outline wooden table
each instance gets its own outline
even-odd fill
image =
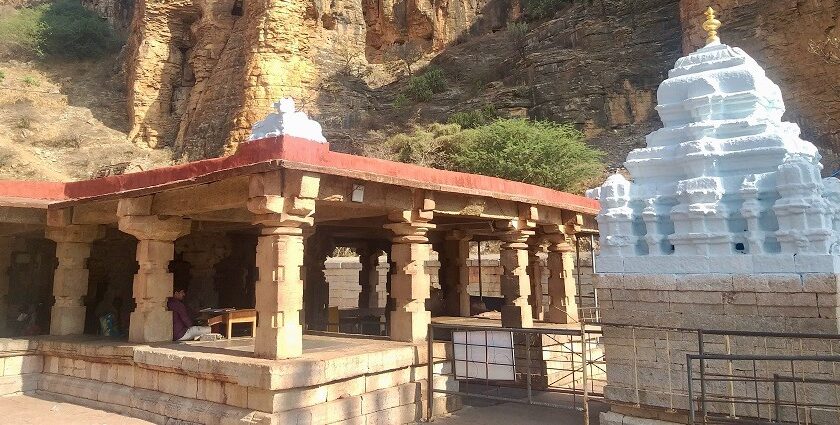
[[[244,309],[240,310],[230,310],[215,316],[208,319],[207,324],[212,327],[213,325],[222,324],[226,326],[227,334],[226,332],[227,339],[231,339],[232,333],[232,325],[239,323],[251,323],[252,331],[251,337],[254,337],[256,332],[256,325],[257,315],[255,309]]]

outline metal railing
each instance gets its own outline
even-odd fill
[[[840,358],[836,350],[840,343],[840,335],[736,331],[697,330],[698,354],[686,354],[689,398],[689,424],[748,423],[840,424],[840,380],[837,369]],[[699,388],[699,395],[695,390],[695,382]]]
[[[579,329],[523,328],[488,327],[448,324],[431,324],[429,328],[428,359],[428,406],[427,419],[431,421],[434,417],[435,394],[468,397],[499,402],[508,402],[566,409],[575,409],[583,412],[584,424],[588,425],[590,400],[603,398],[606,371],[599,328],[584,325]],[[443,352],[434,352],[435,342],[440,349],[442,343]]]

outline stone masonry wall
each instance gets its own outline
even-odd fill
[[[602,316],[605,354],[608,361],[607,385],[604,392],[608,401],[684,411],[688,409],[686,353],[698,353],[697,332],[666,329],[701,329],[838,334],[838,275],[825,273],[781,273],[747,275],[707,274],[686,275],[608,274],[597,275],[596,279]],[[807,342],[803,346],[786,340],[771,340],[769,344],[752,339],[732,339],[730,350],[734,354],[800,354],[831,355],[831,346]],[[707,352],[727,353],[721,337],[708,337],[706,346]],[[830,378],[830,370],[809,368],[804,371],[808,376]],[[708,365],[707,371],[727,373],[724,362]],[[760,364],[758,374],[772,376],[774,365]],[[708,391],[726,395],[728,389],[714,382]],[[772,398],[772,385],[761,383],[760,394]],[[736,394],[753,396],[752,389],[736,386]],[[728,406],[711,405],[710,410],[728,411]],[[816,423],[836,423],[836,417],[829,421],[814,419]],[[739,414],[755,416],[754,409]],[[819,400],[820,394],[813,394],[811,400]]]

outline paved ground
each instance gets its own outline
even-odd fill
[[[148,425],[152,423],[141,420],[103,411],[62,402],[44,395],[36,395],[32,396],[18,396],[0,397],[0,410],[1,414],[0,423],[11,425],[39,425],[50,424],[73,425]]]
[[[48,396],[39,394],[31,396],[20,396],[0,397],[0,423],[7,425],[35,425],[50,424],[73,425],[148,425],[152,423],[142,420],[59,401]],[[439,425],[540,425],[549,423],[555,425],[583,425],[583,413],[577,410],[553,408],[512,403],[499,403],[469,400],[463,409],[449,416],[437,418],[432,423]],[[605,410],[602,404],[592,402],[591,425],[598,425],[598,412]]]
[[[472,398],[464,398],[464,408],[448,416],[435,419],[432,423],[439,425],[541,425],[545,424],[560,425],[583,425],[583,413],[577,409],[567,408],[555,408],[506,402],[502,403]],[[555,394],[535,394],[535,399],[539,401],[562,404],[570,406],[572,400],[565,396],[559,396]],[[598,417],[599,413],[609,409],[602,403],[594,401],[590,405],[590,425],[599,425]],[[514,392],[499,395],[514,396]]]

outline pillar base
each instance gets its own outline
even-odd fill
[[[85,316],[86,310],[85,306],[53,306],[51,310],[50,335],[59,335],[57,336],[82,334],[84,332]]]
[[[504,305],[501,309],[501,321],[503,327],[514,328],[528,328],[533,327],[533,323],[532,310],[530,306]]]
[[[164,310],[151,310],[149,311],[136,311],[132,312],[130,318],[129,342],[160,342],[173,340],[173,325],[172,312]]]
[[[297,324],[289,324],[279,328],[272,328],[269,322],[258,326],[256,332],[254,352],[256,357],[268,359],[284,359],[300,357],[302,354],[302,345],[303,329],[301,325]]]
[[[419,342],[425,340],[428,334],[428,326],[431,321],[431,312],[427,311],[414,312],[398,311],[392,311],[390,317],[390,340],[410,342]]]

